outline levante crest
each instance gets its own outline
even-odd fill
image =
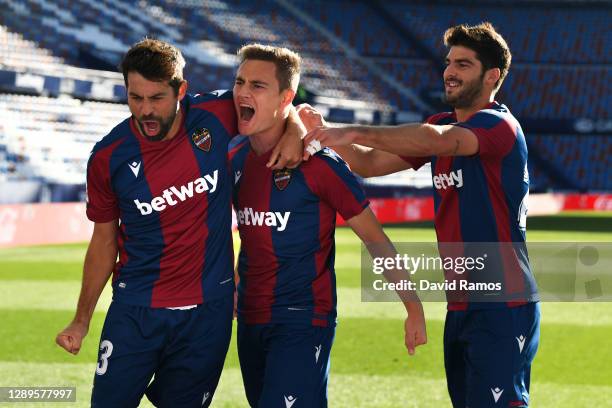
[[[195,131],[192,136],[192,139],[195,145],[200,149],[206,152],[209,152],[212,144],[212,138],[209,130],[205,128],[202,128]]]
[[[273,172],[274,182],[277,188],[282,191],[283,190],[287,187],[291,179],[291,169],[284,169],[280,170],[276,170]]]

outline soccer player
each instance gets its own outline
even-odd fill
[[[300,57],[289,49],[252,44],[239,49],[240,62],[233,91],[240,135],[248,136],[231,142],[230,158],[234,181],[233,203],[236,210],[241,243],[238,265],[238,351],[247,399],[252,407],[314,408],[327,406],[327,384],[331,350],[336,326],[336,291],[334,267],[334,236],[336,213],[340,214],[368,247],[383,246],[379,251],[395,254],[391,244],[368,206],[368,202],[361,187],[342,159],[329,149],[320,152],[302,166],[293,170],[272,170],[265,167],[272,148],[278,141],[286,125],[287,115],[299,83]],[[416,346],[426,343],[425,325],[422,307],[418,300],[403,297],[408,314],[405,343],[412,355]]]
[[[435,209],[435,227],[440,248],[453,249],[448,243],[460,243],[466,248],[491,247],[491,242],[498,250],[496,268],[486,268],[486,279],[500,281],[505,289],[496,301],[487,301],[473,293],[446,293],[449,301],[444,334],[445,365],[449,395],[455,408],[506,407],[527,407],[529,402],[530,368],[538,346],[540,314],[536,284],[530,267],[525,244],[526,222],[526,199],[528,195],[527,148],[522,129],[507,107],[495,101],[494,97],[507,74],[511,60],[511,53],[504,39],[488,22],[475,26],[459,25],[448,29],[444,35],[444,41],[449,50],[443,75],[446,100],[455,110],[431,116],[426,123],[384,127],[351,126],[342,128],[321,127],[310,132],[305,141],[317,140],[324,146],[334,146],[355,172],[366,177],[383,175],[410,168],[418,169],[427,162],[431,163]],[[321,124],[321,118],[310,107],[304,107],[300,115],[308,128]],[[446,270],[447,279],[457,279],[453,271]]]
[[[131,47],[121,64],[131,115],[94,146],[87,168],[87,215],[95,224],[85,261],[82,287],[75,318],[56,338],[57,344],[73,354],[78,353],[101,292],[112,272],[113,301],[108,311],[102,332],[92,396],[93,407],[137,407],[144,393],[158,407],[209,407],[219,379],[231,336],[234,285],[231,225],[231,178],[228,172],[227,152],[229,140],[237,133],[236,118],[231,92],[194,95],[187,94],[187,82],[183,78],[184,59],[177,48],[162,41],[146,39]],[[285,167],[295,151],[300,159],[302,148],[296,117],[292,115],[277,166]],[[154,382],[146,389],[154,374]]]

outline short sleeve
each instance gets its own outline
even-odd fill
[[[356,177],[350,170],[347,164],[333,151],[329,149],[324,149],[303,166],[303,172],[309,188],[325,202],[338,212],[344,220],[348,220],[353,217],[360,214],[369,204],[364,191]]]
[[[109,161],[105,151],[101,151],[97,153],[92,153],[87,166],[87,182],[86,187],[87,199],[86,212],[88,219],[94,222],[101,223],[109,222],[119,218],[119,210],[116,196],[112,189],[110,178],[110,170]]]
[[[471,130],[477,138],[479,143],[479,150],[478,155],[485,157],[502,157],[506,155],[510,152],[516,141],[517,126],[512,119],[503,113],[492,110],[486,110],[479,112],[471,117],[468,121],[456,123],[455,125]]]

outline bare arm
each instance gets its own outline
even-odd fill
[[[392,244],[384,232],[378,221],[370,209],[367,207],[364,211],[348,220],[347,223],[359,237],[366,246],[372,257],[395,257],[396,251]],[[414,292],[406,291],[397,291],[408,313],[408,317],[405,321],[405,343],[410,355],[414,354],[416,346],[426,344],[427,340],[425,321],[423,309],[420,301]],[[404,271],[394,270],[384,272],[385,278],[392,282],[397,282],[403,279],[408,279],[408,274]]]
[[[395,154],[354,144],[346,146],[334,146],[333,149],[337,151],[340,156],[348,163],[353,172],[364,178],[381,176],[412,168],[411,164]]]
[[[411,164],[395,154],[354,144],[347,145],[336,145],[332,148],[350,165],[352,171],[364,178],[371,177],[381,176],[412,168]],[[309,132],[320,127],[326,127],[327,125],[322,115],[318,111],[308,104],[302,104],[297,107],[297,111],[304,125]],[[306,151],[303,159],[307,160],[310,152]],[[305,146],[309,145],[305,142]]]
[[[118,222],[116,220],[106,223],[95,223],[92,237],[88,247],[84,263],[82,285],[75,316],[70,324],[56,336],[56,343],[71,353],[78,354],[82,341],[88,331],[89,325],[98,300],[114,268],[118,253],[117,240]]]
[[[479,147],[478,139],[472,131],[462,127],[451,125],[436,125],[415,123],[396,126],[350,126],[339,128],[324,127],[313,129],[307,136],[304,142],[306,146],[311,140],[319,140],[322,146],[333,146],[357,144],[404,156],[426,157],[431,156],[468,156],[478,153]]]

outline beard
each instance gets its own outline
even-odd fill
[[[473,106],[477,98],[481,95],[483,88],[483,84],[484,72],[480,77],[468,82],[462,84],[463,89],[451,97],[446,92],[444,95],[444,102],[456,109],[465,109]]]
[[[141,129],[141,133],[145,136],[147,140],[154,142],[160,141],[164,139],[167,135],[176,117],[177,112],[173,112],[173,114],[164,120],[164,118],[157,116],[150,115],[141,117],[137,121]],[[159,124],[159,131],[157,135],[153,136],[149,136],[146,132],[144,123],[142,123],[146,121],[157,121]]]

